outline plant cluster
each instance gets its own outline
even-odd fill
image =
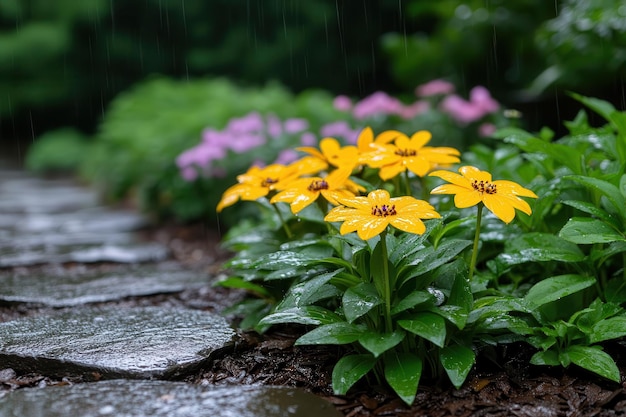
[[[433,142],[441,142],[441,137],[446,137],[448,142],[461,149],[490,135],[499,127],[510,126],[510,119],[505,117],[500,105],[483,86],[476,86],[470,91],[469,100],[456,94],[454,84],[438,79],[419,86],[415,89],[415,98],[407,103],[382,91],[377,92],[360,100],[353,100],[346,96],[336,96],[332,102],[319,100],[315,104],[322,106],[317,112],[321,117],[313,118],[310,113],[299,112],[303,117],[292,117],[284,119],[273,113],[264,115],[255,110],[241,117],[232,117],[223,129],[217,129],[210,125],[203,130],[201,142],[183,152],[175,159],[181,175],[189,184],[211,189],[215,197],[225,190],[222,184],[234,181],[238,174],[253,163],[260,166],[274,163],[287,164],[296,160],[299,154],[293,148],[304,147],[310,149],[322,138],[337,138],[341,144],[355,145],[359,134],[366,125],[378,131],[392,127],[404,131],[414,131],[424,125],[434,125]],[[198,200],[205,203],[205,213],[212,213],[217,200],[209,199]],[[229,217],[224,217],[224,223],[230,225]]]
[[[306,326],[306,331],[295,344],[344,344],[349,351],[336,363],[331,380],[336,393],[344,394],[364,376],[387,384],[408,404],[412,404],[421,378],[446,376],[455,387],[462,386],[481,351],[501,343],[526,342],[536,349],[531,364],[568,366],[574,364],[618,383],[621,377],[613,359],[602,348],[602,342],[626,336],[626,272],[623,265],[626,254],[626,114],[599,100],[576,96],[582,102],[609,122],[602,127],[590,127],[584,110],[567,126],[571,134],[556,140],[547,129],[535,135],[514,127],[499,130],[495,136],[503,140],[492,146],[478,143],[463,153],[453,147],[429,146],[432,133],[422,129],[409,136],[400,131],[363,129],[354,145],[343,145],[334,138],[323,138],[318,147],[304,146],[296,148],[305,155],[292,163],[250,167],[224,194],[216,210],[223,212],[242,200],[259,207],[261,222],[241,221],[226,237],[223,244],[237,254],[227,263],[229,275],[217,285],[246,289],[254,296],[231,308],[244,317],[241,326],[262,332],[274,324],[293,323]]]

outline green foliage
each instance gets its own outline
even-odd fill
[[[175,164],[176,157],[197,142],[206,127],[222,128],[233,117],[242,116],[254,110],[264,114],[274,114],[282,117],[305,116],[314,121],[324,117],[332,109],[330,97],[322,93],[308,92],[295,97],[280,86],[271,84],[263,88],[242,88],[224,79],[178,81],[156,77],[118,96],[111,104],[96,136],[94,146],[82,165],[82,175],[98,184],[107,198],[117,200],[130,197],[136,198],[142,208],[161,218],[171,217],[184,221],[204,218],[215,223],[213,211],[221,194],[229,183],[222,177],[203,182],[189,182],[184,180]],[[246,158],[230,157],[228,166],[231,179],[253,161],[257,155],[250,155]],[[268,158],[275,158],[278,151],[274,150]]]
[[[29,150],[25,163],[27,169],[40,174],[51,173],[75,173],[81,164],[89,148],[89,143],[83,134],[72,128],[65,128],[49,132],[39,137]]]
[[[390,228],[364,242],[352,234],[340,235],[334,225],[325,223],[306,209],[296,217],[278,203],[275,211],[264,210],[265,222],[246,225],[225,239],[225,244],[237,253],[228,266],[238,281],[225,281],[221,284],[250,289],[266,305],[259,321],[246,323],[260,332],[275,324],[294,323],[313,326],[296,341],[297,345],[318,344],[349,345],[349,353],[338,361],[333,372],[333,390],[343,395],[363,378],[375,377],[384,382],[405,402],[410,405],[421,382],[445,374],[453,386],[461,388],[483,347],[525,341],[536,349],[530,364],[567,367],[573,364],[617,383],[620,379],[617,366],[601,343],[626,336],[626,272],[623,265],[626,257],[626,115],[605,101],[574,95],[578,100],[606,119],[606,125],[590,127],[584,109],[567,126],[571,133],[556,140],[548,130],[534,134],[515,128],[502,129],[497,135],[503,142],[475,145],[462,157],[476,165],[491,167],[494,177],[527,183],[539,196],[530,216],[517,212],[514,224],[505,225],[493,215],[484,216],[480,238],[480,251],[473,279],[469,279],[470,250],[476,217],[467,209],[454,207],[453,198],[430,197],[443,218],[427,220],[424,234],[412,234]],[[371,172],[356,170],[353,174],[365,183]],[[392,181],[385,185],[395,193],[405,188]],[[420,179],[420,186],[431,188],[431,177]],[[281,225],[293,230],[289,236]]]
[[[550,88],[591,90],[605,85],[625,74],[625,41],[623,1],[615,0],[592,2],[577,0],[564,0],[557,2],[502,0],[486,2],[479,0],[466,1],[452,0],[425,2],[416,0],[407,3],[406,14],[419,23],[413,33],[392,32],[381,38],[382,45],[392,62],[392,72],[398,81],[408,87],[436,77],[445,77],[457,83],[467,79],[471,83],[485,83],[485,74],[504,74],[497,77],[487,76],[490,88],[498,95],[511,95],[510,91],[524,91],[524,97],[538,98]]]

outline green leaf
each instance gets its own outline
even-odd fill
[[[451,239],[445,241],[436,248],[430,247],[416,253],[416,255],[407,266],[403,267],[400,273],[405,277],[403,281],[412,277],[415,277],[432,271],[436,268],[448,262],[453,259],[466,248],[473,243],[468,240]]]
[[[524,298],[528,305],[532,309],[557,300],[569,295],[577,292],[594,285],[597,280],[593,277],[588,277],[572,274],[568,274],[547,278],[532,286]]]
[[[598,98],[584,96],[576,93],[569,93],[572,97],[591,109],[603,117],[607,121],[611,121],[611,114],[616,111],[615,107],[609,102]]]
[[[565,179],[569,179],[577,182],[591,189],[600,193],[607,198],[617,213],[619,213],[622,219],[626,219],[626,198],[621,193],[618,187],[606,181],[591,177],[579,175],[571,175],[563,177]]]
[[[287,294],[279,304],[276,310],[284,310],[288,308],[304,306],[315,303],[317,301],[327,298],[339,295],[339,290],[333,285],[326,284],[338,274],[344,271],[342,268],[316,276],[301,283],[297,284],[290,288]]]
[[[603,221],[595,219],[582,217],[575,217],[570,219],[563,227],[559,233],[560,237],[574,243],[581,244],[608,243],[618,241],[626,241],[625,237],[614,229],[608,224]]]
[[[417,355],[407,352],[392,352],[385,357],[385,361],[384,372],[385,378],[389,384],[402,400],[409,406],[414,402],[422,372],[422,361]]]
[[[543,351],[537,352],[530,358],[530,363],[534,365],[541,365],[556,366],[560,365],[560,362],[558,352],[552,350]]]
[[[271,294],[262,286],[245,280],[239,277],[229,277],[219,281],[214,285],[229,288],[243,289],[250,292],[262,297],[267,298],[271,298]]]
[[[444,347],[440,351],[440,361],[453,385],[458,389],[461,387],[467,377],[475,362],[475,353],[471,348],[461,345],[452,345]]]
[[[413,333],[430,341],[439,347],[443,347],[444,345],[446,334],[446,327],[445,320],[439,315],[429,312],[422,312],[408,320],[399,320],[398,323],[401,327]]]
[[[598,322],[592,327],[591,332],[588,336],[590,344],[591,343],[603,342],[602,341],[620,338],[626,336],[626,316],[618,316],[605,319]]]
[[[605,222],[610,224],[614,222],[614,219],[607,212],[602,209],[591,203],[586,201],[572,200],[568,200],[561,202],[564,204],[575,208],[591,215],[597,217]]]
[[[391,314],[394,315],[420,305],[433,303],[435,301],[435,297],[429,292],[424,290],[417,290],[410,293],[404,298],[397,303],[391,310]]]
[[[464,328],[467,322],[468,318],[468,313],[466,309],[462,307],[448,304],[449,305],[445,305],[431,309],[430,311],[440,315],[452,323],[460,330]]]
[[[375,307],[383,303],[383,301],[379,295],[375,286],[370,283],[361,283],[353,287],[348,288],[344,294],[342,302],[344,315],[349,323],[351,323],[355,320],[368,312]]]
[[[421,235],[410,233],[405,233],[400,236],[395,246],[400,249],[396,250],[390,244],[388,248],[389,252],[389,259],[392,264],[397,265],[401,262],[410,257],[416,252],[423,248],[423,243],[432,228],[427,228],[427,231]]]
[[[340,316],[322,307],[316,306],[306,306],[302,307],[296,307],[283,310],[277,311],[265,317],[261,321],[262,324],[271,324],[290,323],[310,325],[321,325],[342,322],[343,320]]]
[[[301,336],[294,344],[299,345],[337,344],[348,344],[357,341],[366,330],[365,327],[343,322],[338,322],[320,326]]]
[[[565,351],[568,355],[572,363],[615,382],[620,383],[620,372],[615,362],[610,355],[603,351],[597,346],[590,346],[575,345],[571,346],[568,346]]]
[[[333,390],[336,395],[345,395],[353,385],[373,368],[376,362],[376,358],[369,354],[362,354],[358,355],[351,355],[342,357],[335,366],[332,373],[332,384]]]
[[[391,333],[380,333],[370,330],[361,335],[358,340],[360,344],[376,357],[380,356],[383,353],[399,344],[404,338],[406,334],[403,330],[397,330]]]

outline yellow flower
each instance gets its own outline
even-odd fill
[[[334,166],[340,168],[346,168],[352,170],[358,163],[358,149],[354,146],[341,146],[337,140],[333,138],[325,138],[320,141],[320,150],[313,147],[300,147],[295,149],[305,152]]]
[[[279,189],[283,184],[287,183],[296,178],[299,174],[296,166],[286,166],[279,164],[273,164],[263,168],[257,166],[253,166],[244,174],[237,176],[238,184],[233,185],[224,192],[221,199],[216,208],[217,213],[221,212],[223,208],[233,205],[240,200],[253,201],[265,196],[271,191]]]
[[[286,188],[275,195],[270,201],[271,203],[282,202],[290,203],[292,212],[296,214],[315,201],[321,195],[329,202],[334,205],[338,205],[337,199],[343,197],[352,197],[355,195],[349,190],[364,190],[364,188],[349,180],[351,169],[344,168],[333,171],[324,178],[320,177],[308,177],[296,179],[289,183]]]
[[[383,181],[392,178],[408,169],[416,175],[422,177],[436,166],[450,164],[459,162],[460,151],[450,147],[425,147],[432,137],[430,132],[424,130],[414,133],[410,138],[399,131],[389,131],[379,134],[380,139],[370,146],[370,152],[365,152],[361,157],[361,161],[373,168],[380,168],[379,175]],[[395,143],[383,143],[395,139]]]
[[[517,196],[537,198],[536,194],[514,182],[505,180],[492,181],[491,174],[472,166],[464,166],[458,169],[461,175],[448,171],[443,170],[430,173],[429,175],[439,177],[450,183],[441,185],[432,190],[430,194],[455,194],[454,201],[456,208],[466,208],[482,203],[500,219],[506,223],[511,222],[515,216],[515,208],[529,215],[532,213],[529,204]]]
[[[357,148],[360,153],[366,153],[371,151],[379,145],[384,145],[389,143],[393,141],[397,136],[402,135],[402,133],[394,130],[385,131],[380,134],[374,138],[373,130],[368,126],[363,129],[359,134],[357,141]]]
[[[326,215],[325,222],[344,221],[339,231],[342,235],[356,231],[360,239],[367,240],[380,234],[390,224],[396,228],[410,233],[421,234],[425,233],[425,226],[421,219],[431,219],[441,217],[431,205],[424,201],[407,196],[392,198],[386,190],[379,189],[371,192],[365,197],[357,197],[340,199],[341,206],[335,207]]]

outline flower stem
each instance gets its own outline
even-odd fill
[[[405,195],[408,196],[412,196],[412,190],[409,175],[409,171],[405,169],[404,173],[405,191]]]
[[[380,238],[382,261],[381,259],[383,270],[383,282],[384,294],[383,294],[385,306],[385,318],[386,332],[393,332],[393,327],[391,317],[391,294],[390,281],[388,261],[388,257],[386,241],[386,234],[387,236],[386,230],[381,233]]]
[[[472,280],[477,259],[480,231],[482,215],[483,203],[479,203],[477,207],[477,215],[475,235],[474,240],[471,259],[469,269],[469,279],[471,283],[471,279]]]
[[[288,239],[292,239],[292,234],[280,211],[276,204],[272,204],[278,216]]]

